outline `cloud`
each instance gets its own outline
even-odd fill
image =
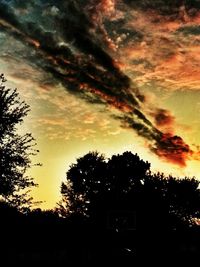
[[[167,134],[163,134],[158,138],[156,143],[154,147],[150,148],[160,157],[163,158],[169,162],[176,164],[177,164],[182,167],[186,167],[186,161],[190,159],[194,154],[194,153],[189,146],[189,145],[186,144],[182,138],[178,136],[174,136],[168,133]]]
[[[191,13],[191,5],[183,7],[176,1],[168,5],[163,1],[125,1],[125,4],[113,0],[89,1],[63,1],[51,2],[31,1],[29,5],[19,6],[17,1],[11,1],[9,7],[4,1],[0,1],[0,30],[16,39],[26,47],[27,53],[23,54],[24,59],[37,69],[41,69],[47,78],[51,75],[51,84],[56,85],[60,84],[73,95],[84,99],[93,104],[102,104],[110,107],[110,114],[117,110],[120,115],[114,116],[121,121],[124,127],[131,128],[147,141],[149,149],[163,159],[181,166],[185,166],[187,161],[194,153],[181,137],[167,133],[165,128],[174,123],[174,116],[168,111],[159,107],[150,114],[145,113],[145,95],[141,93],[136,84],[140,86],[154,81],[159,85],[166,87],[195,86],[199,75],[198,71],[194,72],[196,65],[194,65],[196,53],[188,52],[183,50],[195,44],[190,44],[184,39],[184,48],[182,39],[185,32],[190,31],[193,24],[197,22],[200,14],[196,11]],[[49,102],[58,106],[62,113],[66,111],[67,107],[63,99],[53,98]],[[53,126],[62,124],[62,121],[46,120],[42,122]],[[95,119],[92,115],[84,119],[86,124],[93,124]],[[45,91],[49,85],[44,80],[38,81]],[[28,10],[20,16],[16,16],[16,11],[20,8]],[[83,140],[86,134],[94,136],[94,129],[87,129],[84,134]],[[189,23],[187,30],[182,28],[182,22]],[[148,115],[153,116],[154,122],[150,121]],[[48,16],[42,11],[47,7]],[[193,38],[197,38],[195,32],[193,28]],[[189,65],[183,64],[190,58]],[[112,32],[107,26],[112,25]],[[14,56],[18,57],[16,52]],[[200,58],[196,61],[200,62]]]
[[[194,151],[180,136],[174,135],[170,132],[166,132],[164,133],[156,128],[153,124],[149,123],[145,123],[145,121],[139,114],[138,118],[132,117],[133,116],[118,117],[122,122],[122,126],[130,128],[137,132],[138,135],[146,139],[148,148],[159,157],[165,161],[171,163],[178,165],[181,167],[185,167],[188,160],[199,160],[199,150],[197,147]]]
[[[170,111],[165,109],[160,108],[156,108],[158,109],[154,109],[156,110],[150,113],[153,117],[155,122],[155,125],[159,128],[163,128],[167,127],[169,130],[169,127],[173,127],[174,126],[175,118],[171,113]]]
[[[66,120],[63,120],[65,119],[58,117],[60,118],[54,118],[51,117],[47,118],[42,118],[38,120],[38,123],[43,125],[43,124],[51,126],[66,126]]]
[[[93,114],[86,114],[83,118],[83,122],[86,124],[94,124],[94,123],[96,120],[97,119],[95,115]]]
[[[190,26],[184,26],[179,28],[176,32],[180,34],[180,33],[186,35],[186,36],[189,35],[200,35],[200,26],[198,25],[190,25],[192,26],[188,25]]]

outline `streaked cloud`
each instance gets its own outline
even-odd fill
[[[120,133],[119,128],[114,131],[109,131],[109,125],[106,121],[98,123],[96,119],[97,115],[96,106],[108,107],[111,116],[119,120],[123,127],[131,129],[144,138],[149,149],[162,159],[181,166],[185,166],[187,160],[197,157],[198,151],[194,152],[181,136],[176,135],[174,124],[175,118],[170,111],[163,107],[161,102],[149,113],[145,95],[141,89],[153,82],[155,86],[169,91],[184,90],[199,90],[200,74],[198,70],[200,59],[198,55],[199,47],[199,29],[197,24],[200,20],[200,14],[199,7],[194,4],[185,5],[177,3],[167,4],[163,1],[132,1],[102,0],[98,2],[94,0],[82,1],[31,1],[23,5],[13,0],[8,2],[1,0],[0,5],[0,27],[3,42],[8,37],[16,41],[15,48],[12,43],[1,54],[2,62],[10,55],[10,62],[14,59],[26,65],[17,69],[17,64],[13,62],[14,70],[8,72],[13,82],[24,81],[37,84],[35,97],[40,105],[45,100],[50,108],[38,107],[43,110],[44,117],[39,119],[36,123],[50,126],[48,133],[51,139],[63,137],[68,139],[70,135],[67,131],[71,132],[65,118],[72,108],[77,115],[73,118],[74,124],[80,121],[84,124],[90,126],[83,131],[76,129],[75,135],[83,140],[88,137],[92,139],[97,131],[93,128],[96,124],[109,135],[116,135]],[[93,105],[93,109],[86,110],[80,115],[77,111],[84,111],[77,104],[69,101],[62,94],[58,95],[56,90],[61,87],[74,97],[85,100]],[[57,108],[57,116],[49,117],[53,106]],[[54,127],[60,127],[57,131],[53,132]]]

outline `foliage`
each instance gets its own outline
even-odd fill
[[[65,216],[72,214],[81,214],[98,223],[105,223],[109,212],[134,212],[136,215],[137,227],[142,228],[150,227],[155,229],[162,228],[168,228],[173,229],[181,225],[190,225],[194,222],[194,218],[200,217],[200,196],[199,183],[195,178],[189,179],[190,178],[179,179],[171,176],[167,177],[160,173],[152,174],[150,170],[150,164],[140,159],[138,155],[130,152],[125,152],[121,155],[113,155],[110,159],[106,160],[104,156],[94,152],[90,152],[81,158],[77,159],[77,163],[72,165],[67,173],[67,179],[66,183],[62,183],[61,189],[62,199],[59,204],[58,209],[60,215]]]
[[[77,163],[72,165],[70,169],[67,173],[67,183],[62,183],[61,190],[63,199],[59,204],[60,208],[62,205],[62,213],[68,214],[73,213],[81,213],[89,217],[98,216],[98,212],[101,210],[103,212],[108,209],[118,208],[117,205],[121,202],[120,206],[122,206],[125,201],[125,197],[122,202],[121,199],[129,192],[132,187],[137,185],[145,174],[149,171],[150,164],[139,159],[138,154],[134,155],[130,152],[126,152],[121,155],[114,156],[107,161],[104,156],[99,154],[96,152],[90,152],[81,158],[77,159]]]
[[[29,132],[23,135],[19,135],[18,126],[22,124],[24,119],[27,115],[29,111],[29,106],[25,102],[20,100],[19,95],[16,89],[12,89],[6,88],[4,75],[1,75],[0,78],[0,195],[3,200],[9,203],[13,206],[22,207],[27,207],[31,204],[32,200],[28,195],[28,191],[24,191],[31,187],[36,186],[36,184],[33,180],[33,178],[26,175],[26,172],[32,165],[30,157],[34,155],[39,151],[33,148],[36,145],[35,140]]]
[[[82,158],[77,159],[77,164],[73,164],[67,174],[67,183],[62,183],[61,187],[62,201],[58,205],[58,211],[62,216],[66,216],[66,214],[70,214],[74,213],[88,216],[88,209],[91,203],[91,199],[92,199],[97,195],[101,194],[102,190],[101,186],[108,187],[105,174],[106,168],[105,158],[101,155],[96,152],[91,152],[93,153],[89,153]],[[104,179],[104,181],[101,180]]]

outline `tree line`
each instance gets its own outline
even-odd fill
[[[42,225],[42,223],[46,225],[67,227],[77,233],[77,228],[84,230],[78,232],[81,237],[86,230],[88,236],[92,237],[92,233],[111,234],[111,240],[117,240],[121,243],[132,242],[132,247],[136,246],[133,241],[135,231],[143,233],[184,230],[189,229],[197,229],[197,223],[200,218],[200,196],[199,181],[195,178],[186,177],[182,179],[171,176],[166,176],[162,173],[152,173],[150,163],[144,161],[136,154],[128,152],[108,158],[97,152],[91,152],[77,159],[76,163],[72,164],[66,174],[66,180],[61,185],[61,199],[54,209],[47,211],[32,208],[34,202],[29,193],[31,187],[37,186],[33,178],[27,175],[27,170],[33,166],[31,158],[39,152],[36,148],[36,143],[31,133],[20,135],[17,128],[21,124],[31,108],[21,100],[17,91],[6,87],[6,78],[1,74],[0,79],[0,198],[0,209],[1,223],[7,224],[11,221],[22,222],[23,227],[32,223]],[[132,237],[132,241],[127,237],[127,233]]]

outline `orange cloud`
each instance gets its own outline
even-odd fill
[[[55,117],[57,118],[48,117],[50,118],[44,118],[38,119],[38,122],[39,124],[55,126],[65,126],[66,124],[66,120],[61,118]]]
[[[189,145],[186,144],[181,137],[177,136],[173,136],[172,134],[166,133],[167,134],[162,134],[162,136],[158,143],[157,142],[157,147],[154,152],[160,157],[167,161],[180,166],[181,167],[185,167],[186,165],[186,161],[190,159],[194,152],[190,149]]]
[[[171,112],[165,109],[159,108],[158,107],[155,111],[150,113],[154,118],[155,124],[158,128],[173,127],[175,119],[175,118],[171,113]]]
[[[135,42],[134,39],[121,47],[119,52],[121,65],[121,69],[130,75],[133,74],[134,80],[140,87],[147,84],[153,80],[159,86],[161,86],[169,90],[177,90],[182,89],[199,90],[200,78],[200,73],[199,69],[200,63],[200,49],[199,45],[200,41],[200,35],[196,34],[192,34],[186,37],[180,30],[184,27],[199,27],[200,17],[200,13],[199,11],[194,14],[190,11],[187,11],[184,6],[181,6],[177,16],[167,15],[161,15],[158,11],[152,10],[134,10],[128,11],[130,18],[126,24],[127,29],[139,31],[143,36],[142,42]],[[138,61],[143,61],[144,63],[137,64]]]

